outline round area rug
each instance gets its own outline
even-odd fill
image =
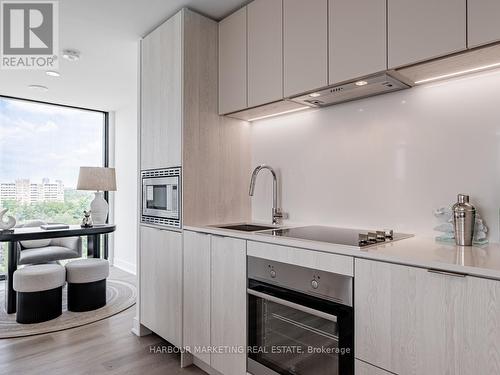
[[[55,319],[45,322],[33,324],[20,324],[16,322],[16,314],[7,314],[5,311],[5,294],[2,289],[0,296],[0,338],[9,338],[26,336],[59,331],[84,325],[98,321],[109,317],[127,309],[135,304],[136,296],[136,289],[135,285],[126,281],[111,279],[107,279],[107,305],[99,309],[87,312],[73,312],[67,311],[66,290],[65,286],[63,290],[63,310],[62,315]]]

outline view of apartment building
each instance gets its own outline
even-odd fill
[[[14,182],[8,182],[0,183],[0,203],[9,200],[14,200],[26,204],[42,202],[64,202],[64,185],[61,180],[57,180],[54,182],[50,182],[49,178],[44,178],[41,183],[31,183],[29,179],[18,179]]]

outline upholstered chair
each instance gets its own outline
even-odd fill
[[[37,240],[23,241],[18,242],[18,265],[37,264],[67,259],[80,258],[82,255],[82,242],[81,237],[68,237],[64,238],[44,239]],[[46,223],[40,220],[34,220],[16,226],[16,228],[37,227]]]

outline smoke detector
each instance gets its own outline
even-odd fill
[[[60,75],[60,73],[56,71],[49,71],[51,70],[45,72],[47,76],[55,77],[59,77]]]

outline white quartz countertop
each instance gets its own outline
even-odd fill
[[[267,243],[307,249],[381,261],[412,266],[466,274],[474,276],[496,279],[500,280],[500,244],[494,243],[480,246],[464,247],[449,243],[436,242],[433,237],[417,236],[397,241],[364,248],[321,242],[274,236],[270,234],[255,232],[243,232],[234,230],[222,229],[211,226],[185,226],[184,230],[206,233]]]

